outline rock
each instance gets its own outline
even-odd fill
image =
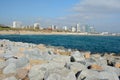
[[[42,60],[37,60],[33,59],[35,60],[30,60],[30,65],[37,65],[41,64],[48,63],[48,61]]]
[[[70,70],[63,68],[57,68],[53,69],[46,71],[44,78],[44,80],[76,80],[75,73],[70,71]]]
[[[75,62],[73,63],[66,63],[65,67],[76,73],[79,71],[87,69],[88,68],[84,65],[80,63]]]
[[[3,74],[17,73],[16,72],[16,64],[12,63],[11,63],[3,69]]]
[[[16,67],[19,68],[26,66],[29,62],[29,60],[25,57],[21,57],[23,58],[20,58],[17,60]]]
[[[8,78],[2,79],[5,80],[18,80],[13,76]]]
[[[2,58],[1,59],[0,57],[0,62],[2,62],[6,60]]]
[[[120,69],[115,67],[107,66],[103,66],[104,70],[110,73],[113,72],[115,72],[119,77],[120,75]]]
[[[28,77],[29,75],[30,80],[43,80],[45,72],[48,70],[57,68],[61,68],[62,67],[63,69],[64,65],[64,64],[54,62],[50,62],[48,63],[43,64],[39,65],[36,65],[32,67],[30,71]]]
[[[91,57],[90,52],[86,52],[85,54],[84,52],[84,56],[87,60],[88,59]]]
[[[17,69],[16,76],[18,79],[23,79],[27,76],[28,72],[28,70],[26,69],[19,69],[18,71]]]
[[[5,51],[4,50],[0,50],[0,54],[3,54]]]
[[[96,64],[91,65],[89,68],[95,70],[102,71],[104,69],[102,67]]]
[[[33,49],[27,50],[26,50],[23,52],[26,56],[28,59],[41,59],[41,56],[42,54],[38,49],[34,48]]]
[[[84,55],[78,51],[73,52],[71,55],[71,59],[73,59],[69,61],[75,60],[76,61],[81,61],[85,60]]]
[[[2,69],[7,66],[6,62],[4,61],[2,62],[0,62],[0,69]]]
[[[52,61],[62,63],[60,62],[65,63],[70,62],[70,56],[57,55],[53,57],[52,60]]]
[[[13,58],[11,58],[7,60],[6,63],[9,64],[13,63],[16,64],[17,63],[17,59]]]
[[[11,53],[7,53],[3,55],[4,59],[6,59],[6,60],[10,58],[13,58],[14,56],[14,54],[10,52]]]
[[[120,63],[115,63],[115,67],[117,68],[120,68]]]
[[[82,70],[79,75],[78,74],[77,80],[99,80],[99,72],[91,70],[89,70],[85,69],[87,70]]]
[[[25,48],[21,47],[20,49],[19,47],[19,52],[21,52],[25,51]]]
[[[116,73],[115,72],[111,72],[111,73],[106,71],[102,71],[101,73],[100,71],[99,79],[104,80],[119,80],[119,79]]]

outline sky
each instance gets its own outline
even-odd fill
[[[66,26],[70,26],[68,27],[74,26],[78,23],[82,25],[90,25],[96,28],[97,31],[100,32],[106,31],[111,32],[120,32],[120,0],[0,0],[0,24],[11,25],[13,21],[18,21],[22,22],[23,25],[31,25],[37,22],[41,24],[41,26],[45,27],[53,24],[58,26],[59,27]]]

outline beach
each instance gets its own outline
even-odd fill
[[[45,31],[14,31],[10,30],[8,31],[0,31],[0,34],[3,35],[17,34],[24,35],[95,35],[99,36],[101,34],[89,34],[85,32],[86,33],[81,33],[67,32],[61,32],[47,31],[43,32]]]

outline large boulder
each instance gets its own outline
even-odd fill
[[[16,73],[16,77],[19,79],[24,79],[28,74],[28,70],[26,69],[18,69]]]
[[[3,69],[3,74],[7,74],[16,73],[16,64],[12,63],[10,64]]]
[[[77,76],[77,80],[99,80],[99,72],[91,70],[89,70],[85,69],[87,70],[82,70]]]
[[[40,65],[36,65],[32,67],[30,71],[28,77],[29,75],[30,80],[43,80],[45,72],[48,70],[58,68],[63,68],[64,66],[64,64],[60,63],[53,62],[49,62],[49,63],[42,64]]]
[[[2,62],[0,62],[0,69],[2,69],[7,66],[6,62],[4,61]]]
[[[70,62],[70,56],[57,55],[53,57],[52,60],[52,61],[61,63],[65,63]]]
[[[86,68],[88,67],[80,63],[75,62],[73,63],[66,63],[65,66],[68,70],[69,69],[74,72],[77,73],[79,71],[88,69]]]
[[[32,48],[34,49],[26,50],[23,52],[26,56],[28,59],[41,59],[41,55],[42,53],[38,50],[40,49]]]
[[[29,62],[29,61],[26,57],[22,57],[22,58],[17,59],[16,66],[18,68],[20,68],[26,66]]]
[[[44,78],[44,80],[76,80],[75,73],[65,68],[57,68],[53,69],[46,71]]]
[[[76,51],[72,53],[71,56],[70,61],[72,62],[81,61],[85,60],[84,55],[85,54],[78,52],[80,51]]]
[[[13,76],[11,77],[9,77],[2,80],[18,80]]]
[[[119,79],[116,73],[115,72],[111,72],[103,71],[101,73],[100,71],[99,79],[104,80],[119,80]]]

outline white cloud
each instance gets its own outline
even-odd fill
[[[119,12],[120,14],[120,0],[82,0],[81,2],[77,4],[73,7],[73,11],[81,13],[90,13],[88,14],[93,13],[105,13],[103,14],[108,13],[106,14],[110,13],[108,14],[113,13],[118,13]]]

